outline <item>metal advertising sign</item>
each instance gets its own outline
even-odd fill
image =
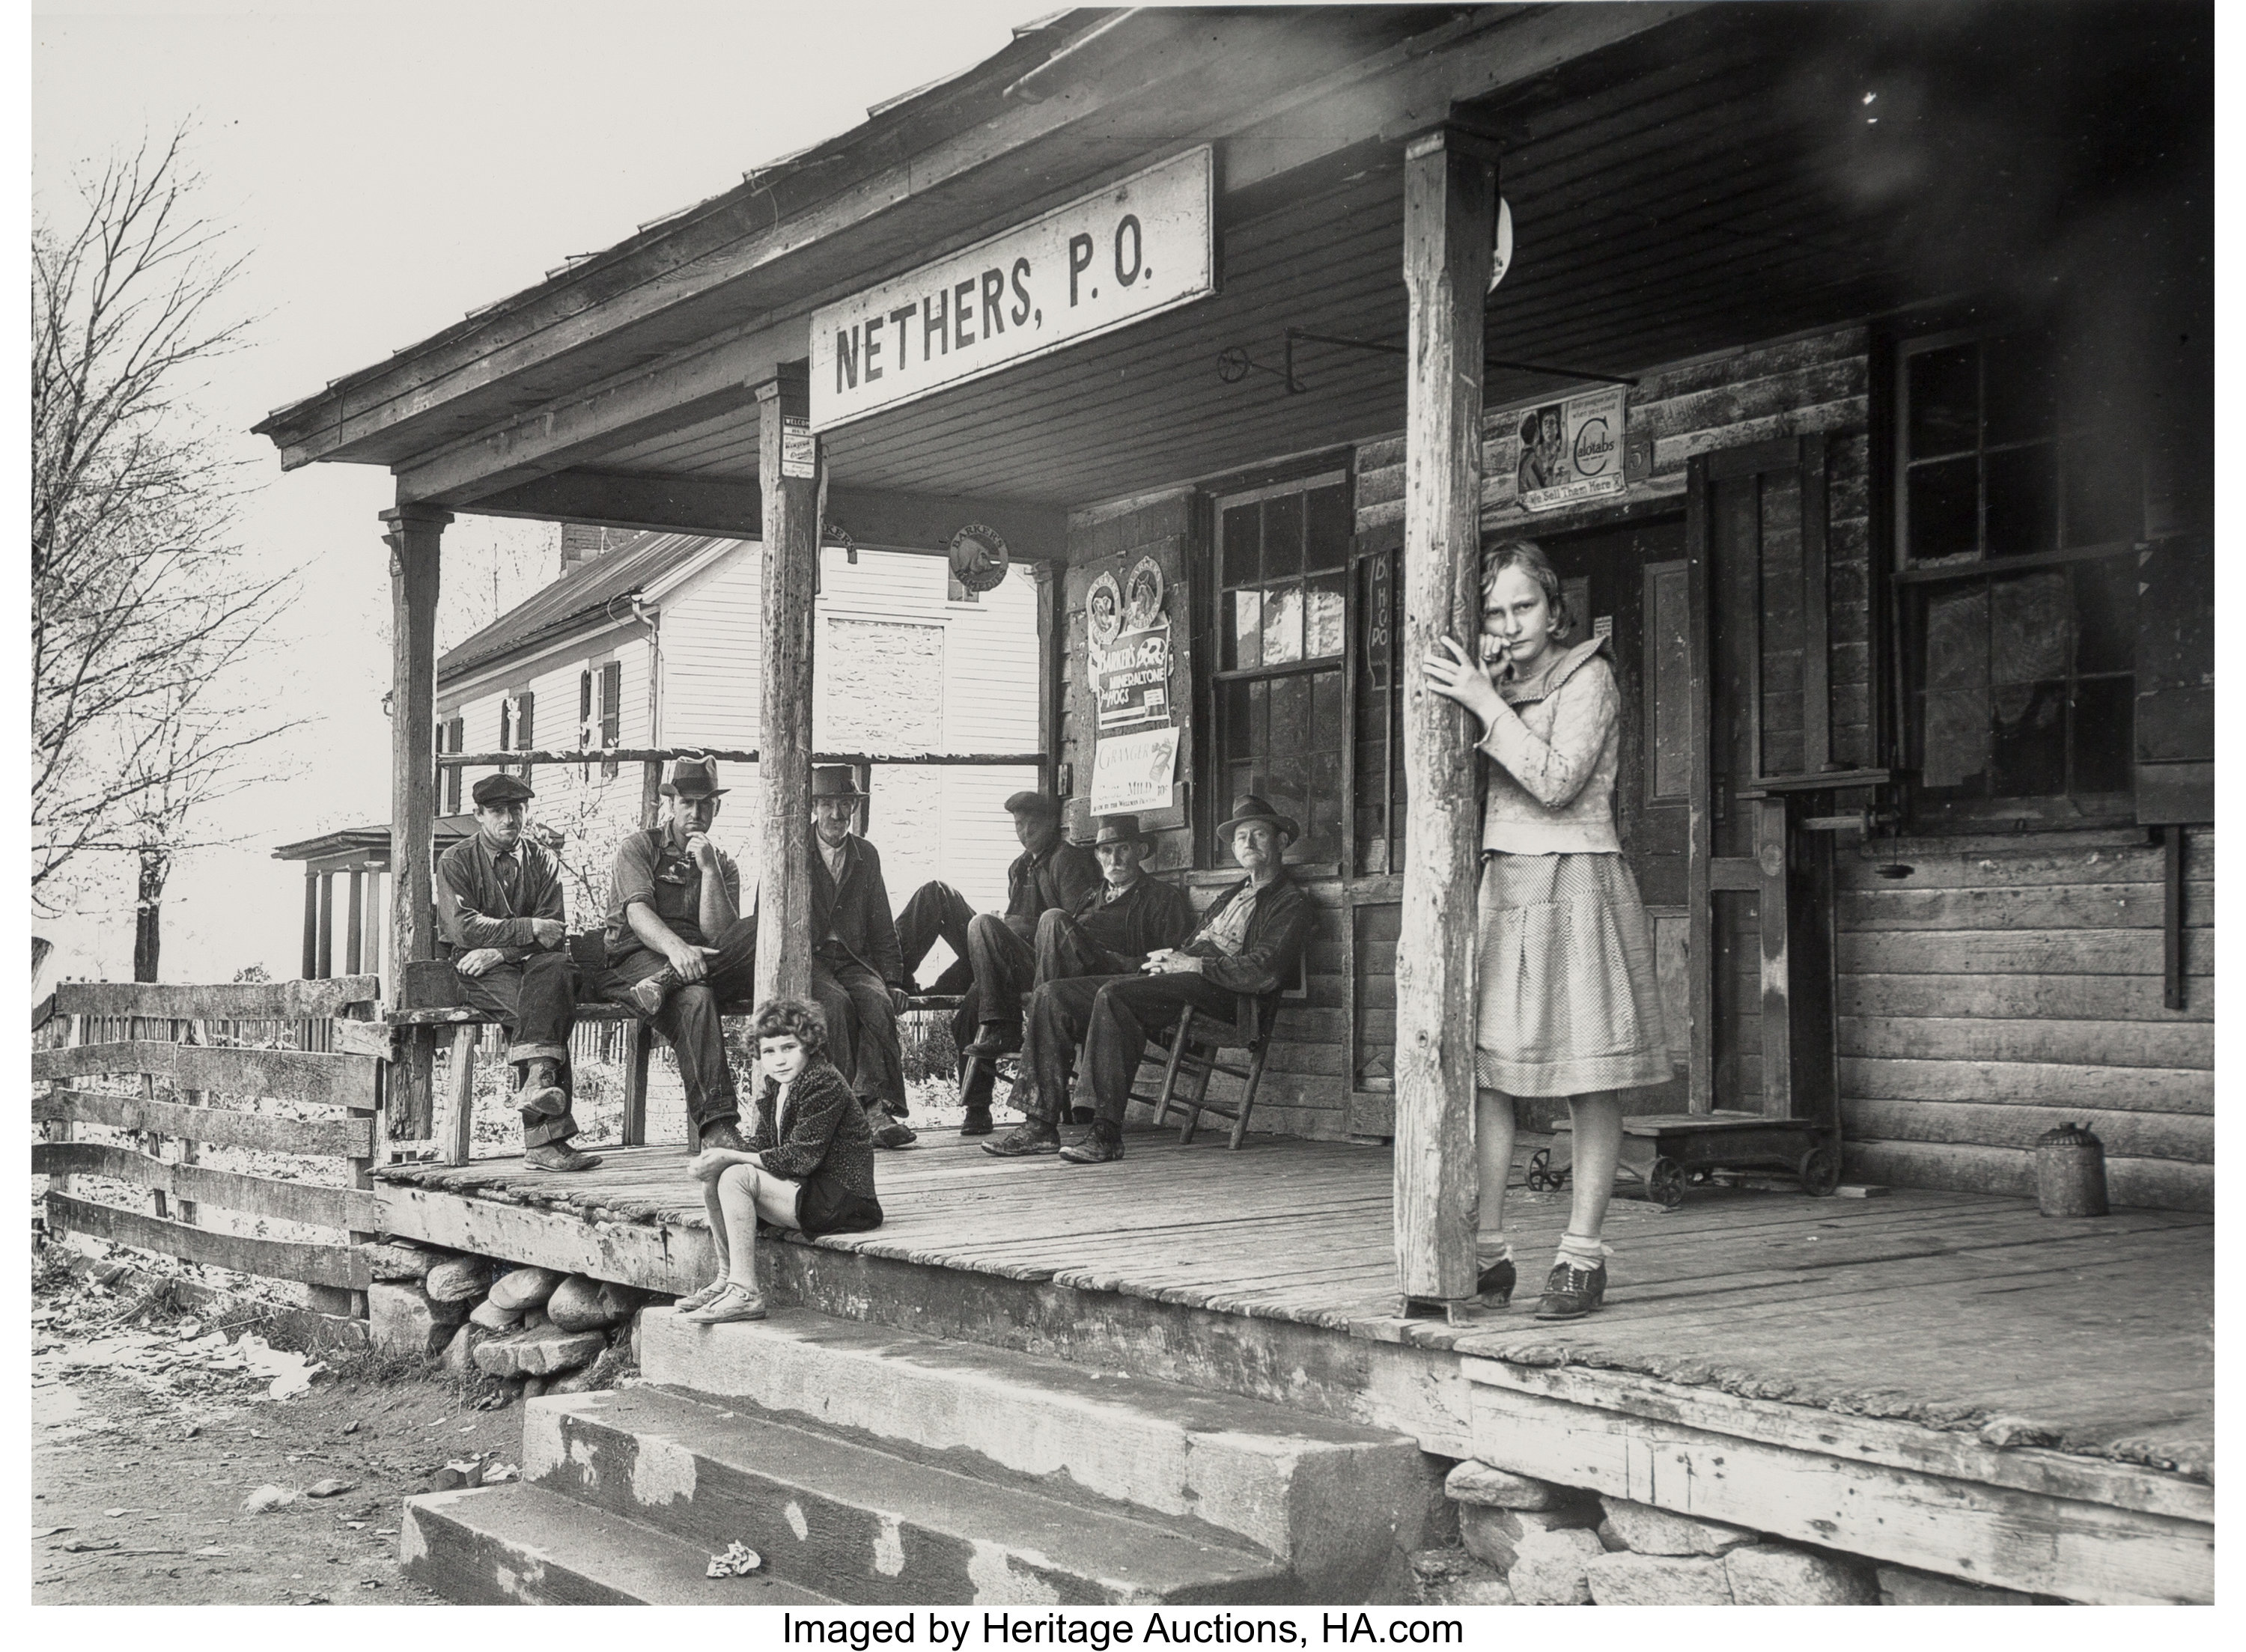
[[[1501,436],[1494,459],[1512,470],[1516,502],[1531,512],[1546,511],[1625,491],[1623,455],[1626,387],[1612,386],[1522,411],[1516,427]]]
[[[1212,150],[1203,145],[1109,187],[813,313],[811,327],[811,428],[822,432],[1207,296],[1214,290]]]

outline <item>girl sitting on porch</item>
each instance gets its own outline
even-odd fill
[[[764,1077],[747,1152],[717,1147],[702,1151],[690,1162],[690,1173],[701,1182],[719,1269],[711,1284],[675,1304],[680,1317],[704,1324],[760,1319],[767,1313],[754,1266],[758,1220],[811,1234],[869,1230],[884,1220],[875,1193],[871,1129],[847,1082],[827,1057],[827,1022],[820,1007],[800,999],[781,996],[758,1006],[752,1023]]]
[[[1480,1188],[1476,1226],[1477,1294],[1485,1306],[1505,1306],[1516,1281],[1502,1214],[1515,1136],[1514,1096],[1566,1096],[1573,1125],[1572,1209],[1536,1316],[1576,1318],[1601,1306],[1607,1280],[1601,1233],[1621,1150],[1624,1090],[1664,1083],[1671,1075],[1650,936],[1635,878],[1621,854],[1614,808],[1620,698],[1602,637],[1565,644],[1573,620],[1549,561],[1534,542],[1511,540],[1491,547],[1483,556],[1480,655],[1440,638],[1424,667],[1431,687],[1474,713],[1484,727],[1479,747],[1491,760],[1485,812],[1478,936],[1475,1137]]]

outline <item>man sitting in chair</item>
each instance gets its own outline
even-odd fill
[[[1154,843],[1140,829],[1136,814],[1103,816],[1097,822],[1092,847],[1104,880],[1070,909],[1049,908],[1037,921],[1033,989],[1058,979],[1136,974],[1152,952],[1176,948],[1194,932],[1194,921],[1190,901],[1181,889],[1146,874],[1143,863]],[[963,1080],[961,1095],[967,1110],[960,1134],[968,1136],[991,1134],[990,1105],[995,1061],[974,1060]],[[1018,1009],[1010,1025],[1014,1043],[1021,1041],[1021,1017]]]
[[[440,930],[452,949],[465,1001],[498,1021],[508,1041],[506,1057],[518,1074],[514,1100],[522,1119],[526,1164],[537,1170],[568,1173],[591,1170],[602,1161],[569,1146],[578,1129],[572,1112],[568,1042],[575,1018],[575,976],[567,944],[563,894],[555,855],[525,833],[526,806],[535,794],[520,778],[500,773],[480,779],[472,790],[478,832],[448,849],[439,861],[435,882]]]
[[[1187,1007],[1225,1026],[1236,1022],[1239,996],[1261,996],[1276,991],[1294,975],[1313,922],[1312,903],[1283,866],[1283,849],[1299,835],[1298,826],[1261,797],[1244,797],[1219,831],[1248,876],[1214,903],[1199,929],[1183,947],[1151,952],[1140,974],[1053,980],[1036,989],[1029,1008],[1024,1062],[1031,1083],[1019,1099],[1026,1121],[1004,1139],[984,1145],[986,1152],[1008,1157],[1054,1152],[1072,1164],[1107,1163],[1123,1157],[1121,1125],[1148,1035],[1172,1024]],[[1072,1057],[1080,1041],[1095,1101],[1095,1116],[1086,1141],[1062,1148],[1058,1127],[1070,1095]]]
[[[664,1035],[676,1055],[690,1118],[690,1139],[702,1149],[747,1150],[738,1129],[739,1105],[724,1044],[719,1004],[748,997],[753,991],[757,921],[739,914],[740,880],[738,867],[709,836],[726,789],[718,787],[716,759],[687,755],[676,759],[661,790],[667,801],[663,826],[628,835],[615,857],[606,936],[608,967],[599,979],[605,996],[630,1004]]]

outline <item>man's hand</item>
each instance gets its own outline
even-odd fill
[[[663,950],[667,962],[683,983],[700,982],[708,974],[708,959],[702,949],[680,940],[674,935]]]
[[[704,873],[715,871],[718,866],[716,847],[707,835],[702,833],[691,833],[687,837],[684,848]]]
[[[529,921],[537,943],[541,948],[551,949],[562,945],[566,935],[566,927],[562,921],[546,918],[534,918]]]
[[[457,974],[473,978],[481,976],[505,961],[500,949],[486,948],[471,950],[455,960],[454,965]]]
[[[898,1017],[903,1016],[908,1011],[909,1005],[909,996],[902,988],[892,985],[888,989],[894,1013]]]
[[[1148,955],[1143,968],[1147,974],[1201,974],[1204,961],[1197,955],[1174,949],[1162,948]]]

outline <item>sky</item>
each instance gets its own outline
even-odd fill
[[[299,572],[298,592],[242,691],[308,722],[267,749],[274,780],[217,804],[205,828],[228,846],[194,851],[173,873],[164,914],[163,978],[223,981],[253,962],[288,977],[300,967],[302,872],[269,856],[274,845],[388,818],[389,577],[377,513],[391,501],[389,475],[377,467],[319,464],[283,475],[274,448],[247,432],[266,414],[539,281],[569,257],[609,247],[649,221],[735,187],[745,171],[861,124],[868,107],[971,65],[1006,45],[1012,29],[1052,10],[1037,0],[943,0],[942,4],[570,3],[44,3],[31,13],[32,209],[62,219],[74,207],[73,178],[187,121],[203,205],[246,263],[229,302],[251,322],[247,347],[214,364],[195,403],[254,483],[238,519],[242,554],[261,570]],[[131,977],[131,868],[121,860],[103,867],[71,915],[33,922],[58,948],[45,976]],[[464,515],[446,534],[446,580],[454,591],[477,588],[487,619],[494,570],[507,600],[545,559],[548,528]]]

